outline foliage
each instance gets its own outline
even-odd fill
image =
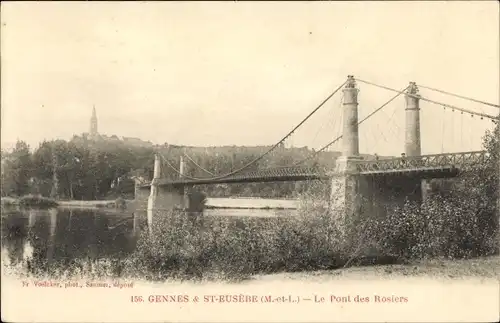
[[[464,170],[460,173],[458,178],[432,181],[436,185],[421,205],[408,202],[403,206],[388,210],[386,219],[375,219],[365,228],[377,242],[379,249],[387,253],[393,253],[406,259],[441,257],[450,258],[465,258],[489,255],[498,253],[500,244],[499,225],[499,217],[495,202],[498,198],[499,191],[499,128],[498,123],[494,130],[485,134],[484,139],[484,147],[491,157],[482,165],[477,165],[474,170]]]
[[[21,196],[30,193],[30,182],[33,172],[33,168],[29,146],[23,141],[18,141],[13,151],[9,153],[2,151],[2,171],[1,178],[2,176],[1,195],[4,196]]]
[[[317,199],[328,190],[327,185],[320,183],[314,185],[301,196],[301,205],[297,216],[285,216],[272,218],[232,217],[186,217],[181,212],[155,213],[152,233],[143,232],[139,239],[136,250],[124,264],[124,274],[156,280],[171,279],[243,279],[253,274],[283,271],[293,271],[337,268],[345,264],[351,259],[350,248],[346,243],[336,221],[341,210],[332,209]]]
[[[420,205],[409,203],[388,212],[387,217],[379,221],[373,221],[365,228],[378,243],[377,247],[385,253],[397,255],[401,259],[431,258],[435,257],[454,258],[466,258],[496,254],[498,246],[498,227],[493,203],[485,203],[478,197],[466,199],[443,197],[437,194]]]
[[[144,147],[131,145],[119,140],[102,140],[92,141],[76,136],[70,141],[59,140],[43,141],[32,153],[24,142],[18,142],[15,150],[10,153],[2,151],[2,196],[12,196],[16,197],[31,193],[62,199],[77,200],[92,200],[124,198],[131,200],[134,196],[134,177],[142,177],[151,180],[153,173],[153,155],[156,150],[169,162],[162,165],[162,178],[178,179],[179,174],[168,166],[168,163],[178,168],[180,157],[184,156],[186,161],[186,175],[193,177],[208,177],[213,176],[197,167],[195,163],[213,174],[225,174],[245,166],[267,150],[269,146],[247,147],[208,147],[204,148],[175,146]],[[257,197],[297,197],[302,191],[307,190],[308,183],[257,183],[209,185],[199,187],[210,197],[236,196]],[[308,156],[313,152],[306,147],[285,149],[281,147],[247,169],[248,171],[270,167],[290,166],[295,162]],[[325,152],[306,162],[304,166],[318,165],[323,166],[333,166],[339,153]],[[193,161],[183,155],[188,155]]]
[[[153,280],[171,278],[177,279],[206,278],[242,279],[252,274],[320,268],[333,268],[340,265],[339,254],[335,252],[339,245],[333,235],[327,236],[317,235],[316,228],[322,219],[311,221],[296,219],[288,217],[280,218],[253,218],[211,217],[194,219],[175,213],[159,215],[151,236],[146,232],[140,237],[136,250],[125,263],[126,274]]]

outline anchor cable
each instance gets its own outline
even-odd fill
[[[183,153],[185,157],[189,160],[196,166],[203,171],[213,176],[217,176],[215,174],[209,171],[201,166],[192,159],[188,154],[184,152],[185,153]]]

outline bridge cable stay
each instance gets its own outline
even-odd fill
[[[432,100],[419,95],[415,95],[407,93],[405,95],[415,98],[431,103],[455,110],[461,111],[469,114],[473,117],[474,115],[489,119],[493,121],[498,121],[500,117],[496,116],[493,116],[488,114],[475,112],[474,111],[458,107],[444,103]],[[374,83],[367,81],[355,78],[355,80],[356,80],[363,83],[371,85],[391,91],[396,92],[402,92],[395,89]]]
[[[446,121],[445,123],[446,117],[446,108],[443,107],[443,111],[442,128],[442,134],[441,141],[442,139],[441,146],[441,152],[443,155],[444,151],[444,139],[445,127]]]
[[[169,167],[171,167],[176,173],[180,174],[184,177],[193,180],[212,180],[221,179],[238,173],[254,164],[263,158],[270,153],[289,137],[313,115],[343,87],[347,83],[347,79],[339,86],[308,115],[296,126],[286,135],[269,149],[268,150],[245,165],[235,170],[225,174],[209,178],[198,178],[185,175],[181,174],[162,154],[160,154]]]
[[[452,113],[451,116],[451,145],[453,148],[454,150],[455,146],[455,113]]]
[[[162,157],[163,163],[163,165],[167,164],[172,170],[181,176],[188,179],[194,180],[198,180],[198,178],[192,177],[188,175],[183,174],[174,166],[168,161],[163,154],[159,152],[158,154]]]
[[[397,91],[398,93],[378,108],[358,122],[358,125],[360,125],[365,121],[367,120],[375,114],[380,111],[389,104],[397,98],[407,90],[409,86],[408,86],[401,90],[402,91]],[[342,135],[340,135],[320,149],[316,151],[308,157],[297,162],[292,166],[296,166],[314,157],[321,152],[322,152],[335,143],[341,139],[342,139]]]
[[[377,138],[378,132],[381,135],[385,143],[387,144],[389,143],[386,135],[384,130],[380,130],[380,126],[379,128],[378,126],[379,132],[375,131],[375,127],[368,127],[372,138]],[[394,133],[389,125],[390,125],[390,120],[389,120],[384,123],[389,126],[385,128],[385,130],[389,129],[390,133],[395,137]],[[370,146],[376,150],[379,148],[378,144],[378,140],[375,139],[375,143],[372,145],[367,145]],[[367,138],[368,138],[364,131],[362,132],[365,142],[368,142]],[[388,115],[385,112],[384,110],[379,110],[385,115],[388,119]],[[392,119],[392,118],[393,117],[389,118]]]
[[[341,133],[342,129],[342,125],[339,121],[343,120],[342,119],[342,104],[344,97],[344,96],[343,92],[339,101],[339,105],[338,109],[330,109],[332,110],[330,114],[331,117],[329,121],[327,118],[325,118],[327,122],[323,123],[322,128],[324,127],[326,123],[334,129],[337,129],[336,134],[337,136]],[[297,163],[296,162],[289,166],[290,165],[284,166],[270,167],[266,167],[266,169],[273,168],[280,168],[295,167]],[[314,138],[311,144],[311,146],[313,146],[319,134],[319,129]],[[335,114],[334,116],[335,111],[339,111],[340,115],[338,118]]]
[[[217,176],[215,174],[204,168],[194,161],[193,158],[192,158],[185,152],[183,152],[184,156],[190,161],[197,167],[203,171],[213,176]]]
[[[389,143],[389,141],[386,136],[384,130],[380,130],[380,128],[377,129],[379,129],[378,133],[375,131],[374,127],[369,127],[370,129],[370,133],[372,134],[373,138],[377,138],[377,135],[380,134],[385,144],[388,145]],[[373,149],[374,147],[376,151],[379,147],[379,141],[375,139],[375,142],[373,146],[372,147]],[[389,126],[388,128],[392,133],[392,130]],[[388,122],[387,124],[389,125]],[[366,138],[365,139],[367,142]]]
[[[390,136],[391,134],[394,138],[399,137],[402,132],[401,129],[397,123],[398,122],[393,122],[394,117],[396,113],[398,110],[399,109],[395,108],[392,113],[390,117],[387,114],[386,115],[384,110],[382,110],[382,114],[383,113],[388,117],[388,121],[385,123],[388,125],[393,125],[398,130],[393,131],[393,128],[389,127],[388,128],[390,131]]]
[[[335,118],[335,123],[332,128],[332,129],[337,129],[331,132],[335,132],[335,138],[341,135],[343,131],[343,126],[342,121],[344,117],[343,112],[342,106],[343,104],[344,94],[342,94],[342,99],[339,103],[340,118]],[[333,145],[330,145],[327,150],[330,151],[332,150]],[[340,150],[341,150],[341,148],[337,148]],[[338,122],[338,126],[337,128],[337,124]]]
[[[495,104],[483,101],[453,93],[426,86],[419,84],[418,85],[417,83],[418,87],[426,89],[444,94],[467,100],[485,105],[491,106],[493,107],[500,108],[500,105]]]
[[[390,116],[390,118],[388,114],[387,115],[385,110],[380,110],[386,117],[387,122],[386,120],[385,124],[387,125],[386,129],[389,130],[389,135],[391,135],[393,139],[398,137],[401,130],[397,123],[393,121],[394,116],[396,113],[398,109],[395,108]],[[385,143],[389,143],[388,142],[386,134],[388,134],[383,130],[381,130],[381,135],[383,136]],[[371,128],[370,127],[371,134],[375,137],[376,133],[373,132]],[[398,130],[394,131],[394,130],[391,126],[392,124]],[[378,143],[375,143],[375,146],[371,148],[378,148]],[[408,88],[402,89],[403,93]],[[398,98],[399,94],[395,96]]]
[[[322,123],[321,127],[319,127],[311,143],[311,145],[313,145],[317,138],[320,132],[327,124],[330,125],[334,122],[333,127],[335,127],[339,119],[334,117],[334,112],[337,110],[332,108],[330,111],[331,112],[330,115],[333,116],[329,121],[328,118],[325,118],[324,122]],[[343,99],[343,92],[342,95],[340,102],[339,100],[341,106]],[[339,107],[338,111],[342,112],[342,109]]]
[[[460,118],[460,145],[463,146],[463,113],[461,113]]]

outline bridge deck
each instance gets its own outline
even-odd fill
[[[486,151],[475,151],[473,152],[466,152],[446,154],[436,154],[402,158],[403,157],[378,160],[364,161],[356,161],[356,170],[350,174],[357,176],[399,176],[403,175],[418,176],[425,178],[449,177],[457,175],[459,171],[476,168],[480,166],[490,158]],[[272,168],[240,173],[230,176],[219,178],[181,179],[176,180],[160,179],[159,186],[191,185],[234,183],[271,182],[299,181],[325,179],[342,174],[331,170],[308,167],[283,167],[279,168]],[[141,186],[144,187],[149,187],[150,183]]]

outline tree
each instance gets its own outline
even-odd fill
[[[33,167],[31,159],[31,153],[28,145],[23,141],[17,141],[14,150],[9,154],[2,155],[3,170],[2,179],[2,189],[5,195],[22,196],[30,193],[30,184],[33,173]]]

